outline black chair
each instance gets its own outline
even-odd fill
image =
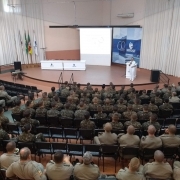
[[[162,127],[166,128],[170,125],[172,125],[170,124],[176,125],[176,118],[166,118],[164,121],[164,126]]]
[[[43,91],[39,89],[38,90],[36,86],[31,86],[31,92],[33,92],[37,94],[37,98],[38,97],[38,93],[42,92]]]
[[[53,140],[58,139],[56,140],[60,139],[64,139],[63,133],[63,129],[61,128],[51,127],[49,128],[51,136],[51,137]]]
[[[77,119],[75,118],[73,123],[74,125],[73,126],[74,128],[78,128],[79,129],[80,128],[80,124],[83,119]]]
[[[103,128],[104,124],[109,123],[107,122],[111,122],[111,120],[110,119],[98,119],[98,128]]]
[[[20,122],[22,118],[22,115],[18,114],[11,114],[12,118],[14,122],[16,121]]]
[[[0,169],[0,179],[3,180],[11,180],[8,178],[6,178],[6,169]]]
[[[68,144],[68,153],[70,157],[70,162],[73,155],[74,157],[75,155],[78,156],[83,156],[83,145],[81,144]]]
[[[168,111],[162,110],[160,110],[159,113],[159,117],[164,118],[169,118],[171,116],[172,112],[171,110],[166,110]]]
[[[166,119],[162,118],[158,118],[157,121],[161,126],[162,128],[164,125],[164,120]]]
[[[73,119],[63,118],[60,119],[60,125],[61,123],[62,127],[66,128],[70,128],[73,127]]]
[[[173,109],[180,109],[180,103],[171,103],[173,107]]]
[[[83,140],[90,140],[92,144],[92,142],[94,137],[94,130],[80,129],[79,130],[79,135],[78,139],[80,139],[80,144],[83,144]]]
[[[90,111],[90,116],[93,117],[94,117],[94,114],[97,114],[98,111]]]
[[[47,119],[46,117],[36,116],[35,115],[35,119],[38,120],[41,126],[48,126]]]
[[[49,138],[49,142],[50,141],[51,133],[50,135],[49,127],[39,126],[40,127],[36,127],[37,134],[38,133],[42,133],[45,138]]]
[[[176,118],[176,127],[179,128],[180,128],[180,119],[178,118]]]
[[[145,104],[149,104],[150,99],[141,99],[141,103],[142,105]]]
[[[104,158],[106,157],[110,157],[114,159],[115,161],[115,174],[116,172],[116,164],[119,154],[118,156],[119,152],[118,153],[119,150],[118,145],[101,145],[101,153],[103,160],[103,173],[104,171]]]
[[[180,135],[180,128],[176,128],[176,135]]]
[[[47,117],[47,122],[50,127],[60,127],[60,124],[59,117]]]
[[[78,130],[75,128],[64,128],[64,136],[66,140],[67,144],[68,142],[68,140],[75,139],[76,139],[76,144],[79,136]]]
[[[173,112],[173,117],[176,118],[176,117],[179,118],[180,116],[180,109],[175,109]]]
[[[65,143],[53,142],[52,145],[53,154],[60,150],[64,153],[62,154],[67,154],[67,143]]]
[[[95,134],[93,135],[98,136],[100,133],[101,135],[104,131],[104,129],[95,129]]]
[[[36,142],[35,144],[37,148],[37,153],[39,157],[39,163],[40,161],[40,156],[42,155],[43,157],[43,154],[50,154],[51,156],[51,160],[52,158],[53,151],[52,148],[51,143],[47,142]]]
[[[97,157],[98,157],[98,166],[99,164],[99,160],[101,157],[101,151],[100,147],[102,147],[100,145],[92,144],[87,144],[85,145],[84,146],[84,152],[90,151],[92,155],[92,156]]]
[[[62,96],[59,97],[61,102],[64,104],[66,103],[67,98],[65,97],[60,97]]]
[[[8,133],[12,135],[16,135],[16,136],[21,134],[22,133],[20,127],[16,124],[9,123],[8,125],[7,123],[7,127]]]
[[[178,151],[179,147],[163,147],[163,151],[165,159],[166,158],[173,159],[175,155],[179,154],[178,153]]]

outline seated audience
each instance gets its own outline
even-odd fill
[[[138,98],[143,99],[149,99],[149,97],[146,93],[146,92],[145,88],[142,92],[142,95]]]
[[[156,150],[154,154],[154,160],[155,160],[154,162],[145,164],[144,167],[143,171],[145,176],[147,177],[145,178],[153,178],[157,179],[155,178],[162,179],[171,179],[172,175],[172,169],[169,163],[165,162],[167,163],[164,162],[164,155],[160,150]]]
[[[74,103],[73,98],[69,96],[67,99],[67,103],[69,103],[70,107],[69,106],[69,110],[75,111],[77,109],[77,105]]]
[[[75,111],[74,116],[76,117],[74,118],[80,119],[84,119],[85,114],[88,112],[88,111],[84,109],[84,102],[81,101],[79,105],[79,109]]]
[[[55,102],[56,104],[55,109],[59,111],[61,111],[62,110],[64,105],[61,103],[58,95],[55,95],[53,99],[52,98],[52,102]]]
[[[163,101],[160,97],[161,93],[157,92],[155,96],[155,104],[157,104],[158,105],[163,103]]]
[[[175,135],[176,131],[176,129],[175,125],[169,125],[167,129],[165,130],[165,134],[161,135],[160,137],[162,141],[163,145],[163,147],[179,147],[180,143],[180,136]]]
[[[110,145],[117,144],[117,135],[115,133],[111,133],[112,129],[112,125],[110,123],[106,123],[104,127],[105,132],[102,133],[97,136],[94,137],[94,140],[95,144],[106,144]]]
[[[150,102],[148,107],[149,111],[158,112],[159,110],[158,106],[156,105],[155,104],[155,99],[153,98],[151,98]]]
[[[174,180],[179,180],[180,176],[180,162],[178,161],[174,161],[173,166],[173,176]]]
[[[52,98],[56,96],[57,92],[56,94],[55,87],[51,87],[51,91],[52,92],[48,93],[48,98]]]
[[[118,104],[117,102],[118,112],[122,113],[126,111],[127,110],[127,106],[125,104],[126,104],[126,100],[124,104],[124,100],[123,98],[120,98]]]
[[[102,107],[103,111],[113,111],[113,105],[110,104],[110,100],[111,99],[107,98],[105,99],[105,103]]]
[[[108,116],[111,120],[112,117],[115,113],[118,114],[119,118],[120,121],[121,115],[122,114],[118,113],[118,107],[115,105],[113,108],[113,112],[111,114],[110,112]]]
[[[169,99],[165,99],[163,105],[159,106],[159,110],[164,111],[171,111],[169,110],[173,111],[173,106],[169,103]]]
[[[137,121],[138,119],[137,114],[132,114],[131,116],[131,120],[130,121],[126,121],[124,124],[124,125],[126,128],[131,125],[134,126],[135,129],[141,129],[142,127],[142,125]]]
[[[47,113],[47,110],[44,105],[44,102],[40,100],[39,103],[38,101],[39,106],[36,110],[36,117],[46,117]]]
[[[16,101],[15,99],[15,107],[12,108],[12,114],[14,114],[22,116],[23,110],[22,108],[21,110],[21,102],[18,98]]]
[[[6,169],[14,162],[19,161],[20,157],[19,159],[19,155],[16,155],[16,153],[18,149],[16,147],[16,143],[13,141],[11,141],[7,143],[6,147],[7,153],[2,154],[0,157],[0,168],[2,169]]]
[[[75,179],[76,180],[98,180],[98,178],[100,175],[100,171],[98,166],[92,163],[93,158],[91,153],[90,152],[86,152],[83,156],[83,162],[82,164],[78,163],[76,164],[74,168],[73,175]]]
[[[176,92],[172,92],[172,96],[170,97],[169,98],[169,102],[172,103],[179,103],[180,101],[179,97],[178,97]]]
[[[29,100],[28,100],[25,105],[25,107],[24,111],[27,110],[31,111],[30,112],[30,117],[32,118],[36,117],[35,116],[36,111],[32,108],[33,106],[33,102]]]
[[[42,98],[39,100],[44,102],[43,103],[45,109],[49,109],[50,107],[50,99],[48,97],[47,92],[43,92],[42,94]],[[39,104],[39,106],[40,106],[40,105]]]
[[[94,118],[99,119],[106,119],[107,118],[107,114],[102,112],[103,110],[101,106],[98,106],[97,109],[98,113],[97,111],[97,114],[94,114]]]
[[[135,129],[131,124],[129,127],[128,125],[127,132],[127,133],[121,136],[120,137],[118,140],[119,143],[121,147],[131,146],[132,147],[139,147],[140,140],[138,136],[133,134],[135,133]]]
[[[146,148],[155,149],[160,148],[162,146],[162,142],[160,137],[156,137],[155,135],[156,131],[155,127],[153,125],[149,125],[148,128],[147,133],[148,131],[148,135],[146,136],[142,136],[140,143],[140,148],[142,149]]]
[[[99,106],[99,99],[96,97],[95,97],[92,99],[92,103],[89,104],[89,110],[92,111],[97,111],[97,107]]]
[[[70,161],[69,160],[69,156],[63,156],[65,155],[61,152],[63,151],[57,151],[54,155],[54,162],[52,159],[48,164],[47,162],[46,169],[46,174],[50,180],[60,180],[58,179],[65,180],[69,180],[71,175],[72,175],[73,171],[73,167]]]
[[[132,110],[136,112],[141,111],[143,110],[143,106],[139,103],[141,103],[140,99],[136,98],[134,101],[134,104],[132,106]]]
[[[132,110],[132,106],[130,103],[127,108],[127,111],[123,112],[123,117],[127,120],[131,120],[131,116],[135,114],[136,116],[136,112]]]
[[[0,125],[0,139],[5,140],[9,140],[10,138],[7,132],[3,129],[2,130],[1,122]]]
[[[29,148],[25,147],[20,150],[20,160],[13,163],[12,163],[6,171],[6,175],[8,178],[12,178],[16,176],[17,177],[21,179],[26,179],[43,180],[47,180],[47,179],[44,173],[44,168],[42,164],[36,162],[31,160],[31,152]]]
[[[56,107],[54,106],[56,106],[56,102],[52,101],[54,102],[51,102],[51,109],[47,111],[47,117],[60,117],[60,113],[57,109],[56,111]]]
[[[73,111],[68,108],[70,108],[70,104],[68,103],[67,102],[64,106],[65,109],[61,110],[60,115],[61,113],[61,118],[65,118],[72,119],[74,116],[74,112]]]
[[[83,101],[79,101],[81,102],[77,105],[76,109],[77,107],[77,110],[84,110],[88,111],[89,109],[89,105],[84,103]]]
[[[82,129],[93,130],[95,129],[95,123],[89,119],[90,117],[90,113],[88,112],[86,112],[84,116],[85,120],[82,120],[80,124],[80,128]]]
[[[119,123],[119,114],[118,113],[114,113],[112,117],[112,122],[110,122],[112,126],[112,130],[120,130],[124,129],[123,125],[120,121]]]
[[[129,164],[129,168],[121,169],[120,169],[116,175],[117,180],[145,180],[144,175],[139,172],[138,171],[140,166],[140,162],[138,158],[135,157],[131,159]]]
[[[9,123],[9,119],[5,116],[4,115],[4,111],[3,107],[0,107],[0,123],[3,129],[7,129],[6,125]]]
[[[46,141],[42,133],[40,133],[36,135],[30,133],[31,131],[31,127],[33,127],[29,124],[25,124],[21,129],[22,129],[22,134],[20,134],[17,138],[18,141],[23,142],[31,142],[42,141],[46,142]]]
[[[149,104],[144,104],[143,107],[143,111],[140,111],[137,113],[139,121],[140,120],[149,120],[150,116],[151,116],[152,112],[149,112],[148,105]]]

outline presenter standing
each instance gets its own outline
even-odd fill
[[[130,80],[133,81],[135,77],[135,68],[137,64],[136,63],[134,60],[134,59],[132,56],[130,63],[129,62],[130,70]]]

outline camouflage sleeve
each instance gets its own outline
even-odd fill
[[[10,138],[7,132],[5,131],[4,130],[3,139],[4,140],[9,140]]]

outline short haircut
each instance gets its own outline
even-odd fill
[[[7,152],[10,152],[14,151],[15,147],[16,149],[16,143],[13,141],[11,141],[7,143],[6,148]]]
[[[84,115],[85,119],[89,119],[90,115],[91,114],[87,111]]]
[[[55,87],[51,87],[51,91],[54,92],[55,91]]]
[[[30,149],[26,147],[25,147],[21,149],[20,152],[20,160],[27,160],[29,156],[31,153]]]
[[[0,112],[1,114],[4,110],[3,107],[0,106]]]
[[[159,97],[160,95],[160,93],[158,92],[156,92],[156,97]]]
[[[29,117],[31,113],[29,109],[26,109],[23,113],[24,118],[25,117]]]
[[[16,106],[20,106],[21,104],[21,102],[18,98],[16,101],[15,99],[15,104]]]
[[[165,103],[169,103],[169,99],[165,99],[164,101]]]
[[[54,162],[57,163],[61,163],[63,160],[64,156],[62,152],[63,151],[57,151],[54,155]]]
[[[51,103],[51,107],[55,107],[56,106],[56,102],[54,101],[52,102]]]
[[[43,105],[43,101],[41,99],[38,103],[39,106],[42,106]]]
[[[63,106],[65,106],[65,109],[69,109],[70,107],[70,103],[67,103]]]
[[[25,105],[27,106],[25,107],[29,107],[32,101],[30,100],[28,100]]]
[[[153,105],[155,103],[155,99],[153,98],[152,97],[150,101]]]
[[[138,171],[140,164],[140,162],[138,158],[137,157],[133,157],[135,158],[132,158],[129,164],[129,168],[130,167],[132,171]]]
[[[30,93],[29,96],[29,100],[33,100],[34,98],[34,93]]]
[[[30,129],[31,131],[31,125],[30,124],[26,124],[21,128],[22,132],[23,132],[27,133]]]

